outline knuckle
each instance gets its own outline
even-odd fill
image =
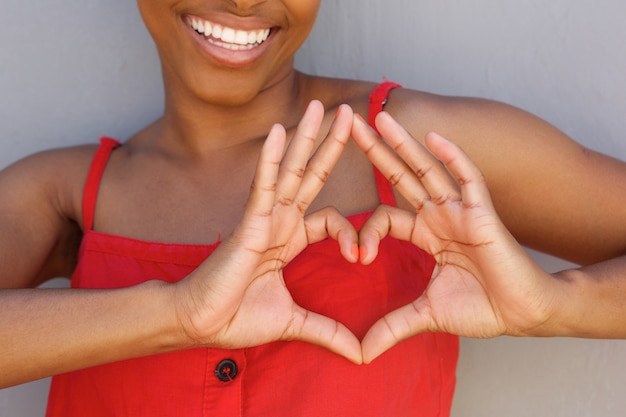
[[[415,173],[418,179],[423,180],[430,172],[431,174],[432,166],[428,166],[426,167],[417,168],[415,171]]]
[[[328,179],[330,175],[330,171],[321,167],[318,167],[312,166],[308,168],[308,172],[309,172],[322,183],[325,183]]]
[[[293,204],[294,200],[286,197],[281,197],[277,200],[276,204],[279,206],[283,206],[284,207],[289,206]]]
[[[403,171],[399,170],[394,172],[389,175],[388,180],[392,185],[392,186],[396,186],[401,182],[403,178],[405,173]]]
[[[288,170],[289,173],[299,178],[301,178],[304,176],[305,170],[305,169],[298,167],[289,167]]]
[[[300,213],[303,215],[304,215],[309,206],[309,203],[305,201],[301,200],[299,201],[297,201],[296,204],[295,204],[298,211]]]

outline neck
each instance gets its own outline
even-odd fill
[[[166,98],[164,116],[150,129],[152,138],[161,145],[179,152],[187,152],[198,156],[218,150],[238,147],[265,138],[273,123],[280,123],[288,129],[296,125],[310,100],[299,94],[308,77],[292,70],[274,84],[258,93],[253,99],[237,103],[209,102],[190,95],[172,93],[180,89],[166,88]]]

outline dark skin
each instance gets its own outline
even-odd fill
[[[485,172],[495,204],[506,225],[523,244],[558,255],[575,262],[586,264],[619,254],[622,249],[617,233],[602,224],[602,215],[590,220],[583,212],[577,216],[568,214],[563,200],[583,205],[587,195],[603,192],[583,183],[584,193],[574,189],[566,200],[558,196],[569,189],[559,185],[576,181],[575,175],[586,176],[587,172],[608,173],[615,167],[620,168],[622,164],[574,144],[562,134],[534,117],[500,104],[484,101],[438,97],[425,94],[397,90],[386,109],[394,115],[403,95],[412,97],[421,116],[416,124],[417,138],[432,130],[442,132],[448,137],[461,137],[464,120],[487,113],[482,121],[492,132],[475,141],[470,138],[461,144]],[[97,215],[98,223],[114,234],[123,234],[148,240],[172,241],[167,236],[182,234],[187,229],[198,232],[197,221],[207,223],[201,236],[185,235],[176,238],[182,242],[211,243],[220,235],[228,235],[241,216],[259,147],[264,136],[230,149],[233,159],[246,155],[247,163],[240,163],[235,175],[224,168],[236,166],[227,154],[209,155],[204,159],[180,157],[176,159],[166,154],[148,154],[148,140],[162,122],[156,122],[128,141],[111,160],[107,175],[120,182],[111,194],[124,196]],[[375,206],[369,163],[355,148],[349,146],[343,159],[351,163],[335,167],[332,183],[327,184],[316,201],[317,207],[334,206],[347,215],[364,211]],[[327,129],[340,98],[352,105],[356,112],[366,115],[365,99],[371,90],[371,84],[342,83],[341,92],[346,92],[346,84],[354,100],[345,100],[345,93],[336,98],[338,88],[331,83],[324,95],[321,82],[304,78],[323,103],[331,103],[323,129]],[[67,236],[62,242],[72,247],[78,238],[76,226],[81,220],[80,205],[82,184],[74,184],[72,208],[63,208],[59,216],[69,219],[63,233]],[[541,133],[522,141],[502,144],[502,125],[522,128],[535,123]],[[562,158],[564,165],[579,166],[555,180],[547,181],[546,169],[554,176],[550,167],[558,162],[550,152],[550,146],[560,150],[562,145],[568,151]],[[178,224],[162,222],[171,211],[171,205],[164,198],[174,202],[193,199],[195,203],[185,210],[188,215],[173,218]],[[499,160],[506,160],[510,172],[516,169],[523,173],[524,181],[519,181],[518,187],[510,187],[510,177],[495,174],[500,171]],[[543,214],[541,207],[533,208],[534,195],[547,195],[549,206],[561,210],[554,214]],[[85,150],[83,163],[66,177],[84,178],[93,149]],[[353,194],[366,201],[342,201],[343,196],[348,197],[339,181],[363,187]],[[167,185],[167,178],[159,179],[157,174],[177,168],[185,182],[177,180]],[[159,198],[163,204],[146,206],[144,202],[154,191],[151,186],[166,190]],[[603,230],[602,236],[587,245],[578,245],[575,238],[578,233],[592,239],[597,229]],[[521,214],[509,208],[522,198],[529,211]],[[543,222],[547,220],[562,225],[558,234],[548,232]],[[140,231],[142,221],[149,225],[157,221],[168,229],[144,227],[145,233]],[[114,175],[116,164],[123,166],[130,178]],[[521,155],[527,159],[512,165],[506,155]],[[207,213],[206,206],[219,215],[212,219],[198,213]],[[607,200],[607,208],[619,213],[617,203]],[[104,205],[107,192],[105,188],[98,202]],[[494,123],[493,116],[503,112],[502,120]],[[596,205],[585,210],[602,210],[606,207]],[[542,135],[551,135],[548,143],[542,142]],[[71,249],[59,249],[60,253],[73,253]],[[50,169],[58,171],[57,163],[52,163]],[[458,127],[450,126],[449,120],[455,120]],[[606,188],[620,186],[611,181]],[[144,167],[142,157],[152,165]],[[576,228],[565,227],[568,224],[577,224]],[[536,158],[542,153],[550,158]],[[536,168],[530,180],[527,175]],[[200,198],[207,196],[203,206]],[[213,200],[212,195],[224,196]],[[542,151],[532,150],[537,145]],[[105,181],[107,187],[115,186]]]
[[[318,2],[285,1],[199,2],[181,0],[139,1],[139,7],[161,57],[166,95],[164,116],[126,141],[110,158],[98,196],[94,229],[99,232],[152,241],[208,244],[223,239],[219,249],[186,279],[170,286],[155,281],[115,291],[27,290],[50,278],[70,275],[76,264],[78,243],[81,237],[83,185],[96,145],[44,152],[15,163],[0,174],[1,286],[25,290],[0,292],[0,338],[11,341],[2,356],[2,387],[91,365],[196,346],[245,347],[277,340],[303,340],[321,345],[357,363],[368,362],[401,339],[423,331],[447,331],[482,338],[501,334],[623,337],[624,323],[609,317],[626,317],[621,310],[626,247],[626,164],[585,149],[540,119],[506,105],[482,100],[442,97],[409,90],[394,90],[385,109],[403,128],[386,116],[379,117],[380,127],[394,152],[382,146],[352,113],[366,116],[369,95],[376,84],[308,76],[293,70],[293,55],[314,23]],[[328,237],[339,240],[343,256],[350,262],[370,263],[376,253],[377,241],[388,234],[427,248],[436,258],[444,280],[437,274],[425,296],[380,321],[362,343],[336,321],[307,312],[295,305],[282,281],[282,268],[309,244]],[[457,207],[468,178],[483,178],[468,161],[450,177],[421,145],[430,131],[438,131],[462,147],[482,171],[496,211],[492,211],[486,188],[473,202],[487,211],[462,210],[451,216],[447,204]],[[250,31],[271,26],[270,38],[249,53],[233,53],[212,47],[184,22],[189,15]],[[381,209],[358,235],[344,217],[379,207],[371,163],[378,165],[396,187],[400,210]],[[591,267],[553,277],[540,270],[523,253],[517,242]],[[429,143],[436,157],[451,164],[461,156],[432,138]],[[606,301],[591,316],[583,293]],[[430,222],[422,222],[424,201],[436,201]],[[460,242],[468,253],[458,261],[458,249],[440,242]],[[488,245],[480,233],[484,217],[489,219]],[[468,312],[480,305],[480,319],[470,324]],[[506,291],[520,281],[528,284],[523,291]],[[435,241],[417,239],[425,230]],[[503,257],[511,262],[492,262]]]

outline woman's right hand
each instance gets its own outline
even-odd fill
[[[184,332],[193,345],[224,348],[243,348],[280,340],[302,340],[319,345],[344,356],[355,363],[361,363],[360,341],[344,326],[334,320],[304,309],[295,303],[285,285],[283,274],[284,267],[309,244],[329,237],[338,240],[343,255],[350,262],[358,261],[357,233],[351,224],[332,207],[305,216],[305,212],[321,189],[340,155],[351,133],[353,113],[349,106],[341,106],[327,136],[310,160],[324,113],[322,104],[313,100],[303,117],[285,154],[286,134],[283,126],[275,125],[264,143],[245,213],[242,220],[228,240],[224,241],[208,259],[186,279],[177,284],[176,295],[177,315]]]
[[[349,106],[342,107],[328,135],[309,162],[309,157],[314,147],[324,111],[320,102],[313,102],[304,116],[284,157],[285,130],[275,125],[263,146],[248,204],[242,220],[230,238],[222,243],[204,263],[185,279],[173,285],[154,280],[126,288],[104,290],[70,289],[22,289],[0,290],[0,382],[1,388],[75,370],[118,361],[197,346],[228,348],[241,348],[279,340],[303,340],[323,346],[357,363],[361,362],[361,349],[358,339],[340,323],[305,310],[294,303],[284,283],[282,273],[283,267],[310,243],[330,237],[338,240],[343,254],[350,262],[357,262],[351,248],[357,248],[357,235],[350,223],[331,208],[306,216],[304,214],[339,157],[350,134],[353,114]],[[14,179],[23,169],[21,164],[18,170],[3,174],[3,190],[30,188],[27,201],[38,202],[33,207],[48,207],[47,192],[43,196],[27,181]],[[11,255],[18,251],[5,250],[5,276],[11,279]],[[0,208],[5,220],[14,215],[14,205],[4,204]],[[58,159],[52,158],[48,164],[51,174],[57,169]]]

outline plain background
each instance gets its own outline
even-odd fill
[[[315,31],[296,59],[298,67],[312,73],[378,81],[385,77],[409,87],[441,94],[487,97],[511,103],[546,119],[586,146],[626,160],[626,24],[626,2],[619,0],[324,0]],[[5,1],[0,18],[0,167],[41,149],[96,141],[102,134],[124,139],[158,116],[163,104],[158,62],[153,45],[141,23],[134,2],[117,0]],[[626,398],[623,394],[626,380],[626,345],[623,341],[501,338],[487,341],[463,340],[458,375],[458,386],[453,417],[528,416],[609,417],[626,415]],[[48,380],[0,391],[0,417],[42,416],[44,412]],[[549,270],[561,269],[565,264],[552,258],[534,255]]]

